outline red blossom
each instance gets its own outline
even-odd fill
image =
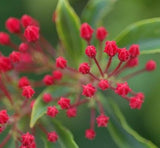
[[[146,64],[145,69],[148,71],[152,71],[156,69],[156,62],[152,60],[149,60]]]
[[[131,97],[129,103],[129,107],[130,105],[131,109],[140,109],[142,105],[143,101],[140,97],[136,96],[135,97]]]
[[[86,96],[87,97],[93,97],[96,91],[96,88],[91,84],[86,84],[88,85],[83,85],[83,91],[82,95]]]
[[[33,135],[31,135],[28,131],[27,133],[22,135],[21,138],[21,147],[24,146],[28,147],[29,148],[36,148],[35,141],[35,139]]]
[[[3,45],[9,45],[11,41],[10,42],[10,37],[7,33],[3,32],[0,32],[0,44]]]
[[[96,134],[94,130],[92,129],[87,129],[85,132],[85,137],[90,140],[93,140],[95,138]]]
[[[19,88],[23,88],[23,87],[31,85],[30,84],[30,83],[27,77],[23,76],[25,77],[21,77],[19,80],[18,85]]]
[[[5,72],[13,69],[13,66],[11,61],[10,58],[2,56],[0,58],[0,71],[1,71]]]
[[[56,60],[56,67],[59,68],[63,69],[66,68],[67,64],[67,60],[66,59],[62,57],[58,57]]]
[[[98,85],[100,89],[105,90],[109,88],[109,82],[106,80],[103,79],[99,81]]]
[[[89,47],[88,45],[85,51],[85,53],[88,57],[93,58],[96,56],[96,50],[95,46],[91,45]]]
[[[97,27],[96,34],[96,38],[101,41],[103,41],[106,37],[108,34],[107,30],[103,27],[99,27],[98,29]]]
[[[96,119],[98,126],[99,127],[106,127],[108,123],[109,119],[109,117],[103,114],[99,115]]]
[[[9,117],[6,110],[1,110],[0,113],[0,124],[6,124],[8,122],[9,118]]]
[[[53,132],[49,132],[48,135],[48,141],[55,143],[58,139],[58,136],[56,132],[54,130]]]
[[[54,117],[58,114],[59,111],[58,110],[55,106],[49,106],[47,109],[47,115],[53,118]]]
[[[48,93],[44,93],[42,99],[43,97],[43,101],[46,103],[48,103],[52,101],[52,95]]]
[[[25,28],[31,25],[38,26],[39,26],[38,22],[30,16],[25,14],[25,15],[22,16],[21,21],[23,27]]]
[[[15,62],[20,62],[21,60],[21,53],[19,52],[13,51],[9,56],[12,62],[17,63]]]
[[[19,33],[21,31],[20,22],[17,18],[11,17],[8,19],[7,20],[5,24],[8,31],[12,33]]]
[[[54,82],[53,76],[49,75],[45,75],[43,79],[44,84],[48,86],[53,84]]]
[[[80,30],[80,34],[83,39],[89,42],[90,42],[90,41],[92,37],[92,35],[94,30],[90,27],[92,26],[88,25],[88,23],[83,23],[81,26]]]
[[[83,74],[88,74],[90,71],[90,65],[89,67],[88,63],[81,63],[79,67],[79,72],[81,72]]]
[[[120,49],[119,49],[118,53],[118,57],[120,61],[124,62],[128,60],[129,58],[129,53],[127,49],[126,48],[122,48]]]
[[[28,26],[25,30],[24,35],[28,42],[36,42],[39,38],[39,27],[35,26]]]
[[[62,97],[61,97],[59,101],[58,100],[58,105],[60,105],[61,109],[68,109],[70,106],[70,99]]]
[[[131,67],[130,68],[137,66],[139,63],[138,57],[133,58],[129,59],[127,63],[127,67]]]
[[[69,118],[73,117],[76,117],[77,113],[77,109],[74,107],[70,108],[66,111],[66,113]]]
[[[31,86],[29,85],[24,87],[23,86],[22,96],[27,97],[25,98],[29,99],[33,96],[35,92]]]
[[[115,92],[116,93],[123,97],[124,96],[126,96],[131,90],[129,87],[127,82],[123,82],[125,83],[117,83],[117,86]]]
[[[140,53],[139,46],[140,45],[134,44],[130,46],[129,51],[131,57],[134,58],[138,56],[139,56]]]
[[[19,51],[24,52],[26,52],[28,50],[29,46],[27,43],[21,43],[19,46]]]
[[[61,80],[63,76],[62,72],[58,70],[56,70],[52,72],[53,78],[55,80]]]
[[[104,52],[108,54],[108,56],[112,56],[111,57],[115,56],[118,51],[118,48],[115,41],[108,41],[104,44],[106,44],[105,47],[105,48]]]

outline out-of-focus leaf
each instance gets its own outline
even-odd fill
[[[60,86],[52,86],[50,87],[49,87],[42,92],[38,97],[36,100],[36,101],[32,110],[31,116],[30,127],[32,128],[35,124],[39,118],[41,118],[46,112],[46,108],[47,110],[48,105],[52,105],[49,103],[45,103],[42,98],[43,94],[45,93],[49,93],[53,96],[51,97],[55,97],[56,98],[64,95],[71,92],[71,89],[68,87],[62,86],[64,87]]]
[[[138,44],[140,45],[141,53],[144,54],[155,54],[160,53],[160,18],[152,18],[154,19],[149,19],[138,22],[128,27],[115,39],[119,47],[128,47],[132,44]]]
[[[98,27],[96,26],[101,25],[104,23],[102,23],[104,19],[103,19],[106,15],[111,9],[113,5],[117,0],[89,0],[89,1],[82,13],[82,18],[83,22],[87,22],[94,27]]]
[[[106,110],[107,115],[110,117],[110,121],[109,122],[108,127],[107,127],[110,133],[113,138],[113,139],[120,148],[124,147],[127,148],[159,148],[150,141],[146,139],[141,136],[128,125],[123,115],[113,99],[104,97],[104,95],[100,94],[99,98],[100,97],[103,104]]]
[[[74,140],[73,136],[70,131],[66,128],[59,122],[56,120],[52,120],[52,121],[54,128],[59,136],[59,140],[58,141],[61,147],[62,148],[78,148],[78,146]]]
[[[79,18],[73,9],[70,5],[67,0],[59,0],[58,3],[56,10],[56,26],[58,34],[59,37],[61,41],[65,48],[65,52],[67,56],[69,62],[72,61],[70,64],[74,66],[78,66],[77,65],[81,57],[82,54],[83,56],[84,47],[84,43],[80,37],[80,22]]]

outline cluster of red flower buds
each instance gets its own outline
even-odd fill
[[[72,68],[67,65],[67,60],[63,57],[58,57],[56,60],[56,67],[62,70],[67,70],[74,73],[78,75],[80,74],[84,75],[79,77],[80,81],[81,81],[80,86],[82,90],[82,95],[88,98],[82,99],[78,98],[75,103],[71,104],[70,99],[62,97],[58,101],[58,105],[62,108],[60,109],[66,110],[67,117],[75,117],[77,113],[77,108],[79,105],[93,101],[97,102],[98,107],[100,111],[100,115],[97,117],[95,117],[95,106],[91,107],[91,121],[90,128],[86,130],[85,136],[89,139],[94,139],[95,135],[94,126],[96,120],[98,127],[106,127],[109,120],[109,117],[105,115],[104,109],[96,93],[99,89],[103,91],[110,89],[120,96],[128,101],[131,109],[140,109],[144,100],[144,94],[140,92],[136,93],[130,88],[127,82],[128,79],[141,73],[147,71],[151,71],[155,70],[156,66],[156,61],[150,60],[146,63],[145,67],[133,73],[123,77],[119,79],[119,75],[124,71],[130,68],[132,68],[138,65],[138,57],[140,54],[139,45],[134,44],[130,46],[129,51],[125,48],[120,48],[117,46],[115,41],[106,41],[104,51],[108,56],[108,61],[105,66],[104,71],[97,58],[97,51],[96,46],[90,45],[92,37],[94,31],[91,26],[86,23],[82,24],[80,29],[81,37],[86,41],[88,45],[85,50],[85,54],[89,59],[88,63],[86,62],[80,64],[78,70]],[[96,37],[98,40],[101,45],[108,33],[104,27],[99,27],[96,31]],[[58,109],[54,106],[52,107],[48,107],[47,114],[48,116],[55,117],[58,113]],[[110,70],[113,58],[117,55],[119,62],[115,68],[116,69]],[[95,74],[91,72],[91,67],[93,64],[92,59],[97,67],[100,74]],[[99,60],[101,60],[101,53],[99,53]],[[99,48],[99,52],[103,51]],[[99,47],[102,48],[102,46]]]
[[[17,36],[21,41],[20,45],[15,44],[10,38],[9,34],[0,31],[0,44],[3,45],[8,46],[14,50],[7,56],[5,56],[0,52],[0,95],[4,96],[7,98],[15,112],[14,114],[9,117],[6,110],[0,110],[0,134],[4,129],[7,123],[8,124],[14,125],[12,131],[17,132],[16,137],[21,143],[20,148],[35,148],[36,146],[34,132],[30,131],[25,134],[16,126],[20,119],[26,115],[31,115],[31,109],[34,105],[34,100],[32,98],[36,92],[33,88],[41,86],[47,86],[54,85],[71,87],[75,86],[75,92],[77,95],[74,101],[70,97],[72,92],[59,98],[55,98],[49,93],[44,93],[42,97],[43,103],[48,104],[46,112],[47,116],[54,118],[56,117],[60,110],[64,110],[68,118],[77,117],[78,106],[88,103],[91,111],[90,122],[90,128],[86,130],[85,135],[90,140],[94,139],[96,135],[95,130],[95,124],[96,122],[98,127],[106,127],[109,121],[109,117],[105,114],[105,110],[99,98],[96,94],[99,89],[103,91],[111,90],[129,102],[129,106],[133,109],[140,109],[142,104],[144,101],[144,94],[140,92],[136,93],[128,86],[127,80],[143,72],[155,70],[156,64],[153,60],[149,60],[146,64],[145,67],[135,72],[120,78],[119,75],[123,72],[138,65],[138,57],[140,54],[139,45],[133,44],[128,50],[125,48],[119,48],[115,41],[106,41],[104,51],[108,55],[108,60],[104,66],[105,61],[102,57],[103,46],[102,45],[108,34],[107,30],[103,26],[96,29],[96,37],[99,42],[99,49],[97,50],[95,46],[91,45],[91,41],[94,31],[91,26],[86,23],[82,24],[80,30],[80,36],[87,42],[87,46],[85,52],[88,61],[80,64],[78,70],[68,66],[67,60],[62,56],[57,57],[55,63],[51,63],[53,59],[49,60],[49,56],[55,56],[55,51],[51,44],[40,34],[40,27],[37,21],[28,15],[23,15],[20,20],[12,17],[7,20],[5,25],[6,25],[7,30]],[[23,76],[19,79],[20,74],[25,73],[29,73],[40,74],[43,70],[44,74],[50,70],[52,70],[51,74],[46,74],[42,81],[31,81],[25,76]],[[49,141],[55,143],[58,139],[58,134],[54,131],[48,132],[43,125],[39,124],[39,128],[45,133]],[[12,92],[11,94],[7,85],[7,84],[11,87],[16,85],[16,89],[18,93],[14,96],[21,98],[20,102],[13,100]],[[114,66],[112,61],[115,56],[119,61],[115,69],[111,69],[111,65]],[[10,132],[0,145],[2,148],[10,138]],[[90,70],[94,64],[97,66],[98,72]],[[100,113],[96,116],[96,105],[97,105]],[[55,103],[53,106],[49,106],[50,102]],[[74,81],[67,81],[74,78]],[[64,75],[68,79],[63,79]]]

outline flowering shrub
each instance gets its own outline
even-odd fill
[[[139,65],[139,58],[141,54],[141,49],[137,42],[132,44],[127,48],[124,46],[119,46],[116,40],[106,40],[109,34],[105,27],[92,28],[87,22],[80,24],[77,16],[66,0],[60,0],[54,15],[54,21],[57,25],[57,29],[62,45],[56,50],[42,35],[40,31],[40,26],[37,20],[28,15],[24,15],[19,19],[13,17],[7,18],[5,25],[8,32],[13,34],[18,37],[21,41],[19,45],[15,44],[11,39],[9,34],[5,32],[0,32],[0,45],[9,46],[13,51],[7,56],[0,54],[0,93],[3,103],[3,109],[0,109],[0,133],[2,134],[5,130],[9,129],[7,136],[1,141],[0,148],[5,147],[8,141],[14,137],[15,147],[26,148],[37,148],[36,139],[42,137],[49,147],[51,147],[58,141],[64,145],[63,147],[71,148],[78,147],[70,133],[55,119],[61,111],[66,113],[66,117],[71,118],[76,117],[80,106],[87,104],[90,111],[90,123],[88,129],[84,132],[87,139],[91,140],[96,137],[95,124],[98,127],[107,127],[110,123],[111,135],[113,135],[112,125],[114,121],[118,125],[117,117],[111,113],[105,105],[105,101],[110,101],[106,96],[109,91],[113,92],[117,95],[126,100],[131,109],[141,109],[145,97],[142,92],[135,92],[129,85],[128,80],[142,73],[154,71],[156,68],[156,62],[151,58],[146,64],[133,72],[131,70]],[[33,73],[36,75],[43,74],[44,76],[40,81],[29,79],[27,73]],[[151,142],[147,143],[136,140],[145,147],[150,146],[155,146]],[[115,107],[115,101],[111,103],[106,102],[110,109]],[[44,91],[40,94],[36,91],[38,87],[43,87]],[[137,134],[127,133],[134,137],[143,138]],[[68,27],[74,30],[73,34],[69,34],[69,30],[67,25],[72,25]],[[70,24],[62,24],[66,17]],[[25,127],[21,127],[19,123],[25,121]],[[51,119],[53,126],[49,125]],[[75,37],[75,41],[71,40]],[[98,47],[96,43],[98,41]],[[129,72],[127,75],[127,69]]]

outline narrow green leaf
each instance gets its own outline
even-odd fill
[[[98,25],[102,25],[102,21],[105,19],[103,19],[111,9],[113,5],[117,0],[89,0],[89,1],[82,13],[82,18],[83,22],[87,22],[94,27],[97,27]]]
[[[154,19],[149,19],[138,22],[128,27],[117,37],[114,39],[116,40],[119,47],[128,47],[132,44],[139,44],[140,46],[141,51],[142,55],[145,54],[155,54],[160,53],[160,26],[160,18],[152,18]]]
[[[58,3],[56,10],[56,26],[59,37],[65,48],[65,52],[67,56],[69,62],[71,58],[72,63],[70,63],[71,65],[76,66],[78,63],[84,50],[84,43],[80,37],[80,25],[81,25],[79,17],[77,15],[73,9],[70,5],[67,0],[59,0]]]
[[[54,128],[58,134],[59,135],[59,139],[58,142],[60,143],[61,147],[62,148],[78,148],[78,146],[75,142],[73,138],[73,136],[69,130],[63,126],[62,125],[61,123],[56,120],[52,120],[54,127]]]
[[[105,96],[101,94],[100,93],[101,101],[102,101],[104,106],[106,110],[107,115],[111,118],[110,119],[107,129],[108,129],[110,133],[113,138],[113,139],[120,148],[122,147],[129,148],[159,148],[150,141],[146,139],[141,136],[128,125],[123,115],[120,110],[116,104],[113,99],[103,97]]]
[[[49,104],[50,105],[52,104],[45,103],[42,99],[42,97],[44,93],[48,93],[52,94],[53,97],[59,97],[64,95],[72,91],[71,90],[71,89],[67,87],[63,86],[64,87],[58,86],[53,86],[49,87],[42,92],[38,97],[36,100],[36,101],[32,110],[30,124],[31,129],[35,124],[39,118],[41,118],[46,112],[46,110]]]

